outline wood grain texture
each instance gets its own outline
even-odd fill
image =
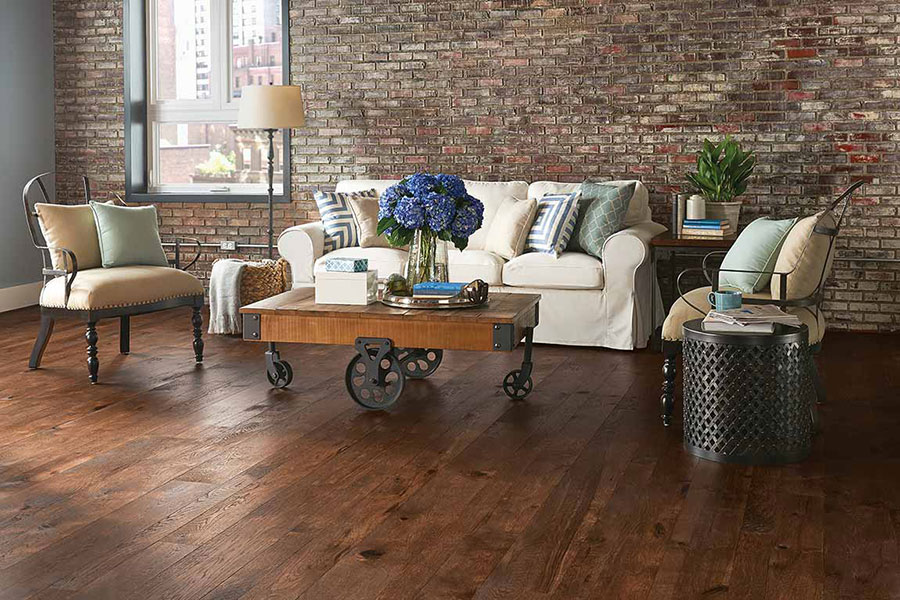
[[[282,346],[281,351],[295,366],[294,386],[273,391],[263,377],[263,347],[233,338],[209,335],[204,366],[193,365],[188,308],[134,319],[131,357],[117,356],[117,323],[99,324],[105,378],[98,387],[85,384],[81,365],[82,333],[79,323],[61,321],[39,371],[27,371],[27,358],[39,319],[33,309],[0,315],[7,338],[0,354],[11,366],[0,378],[0,600],[195,599],[500,599],[691,598],[888,600],[900,591],[900,475],[898,338],[829,333],[820,361],[830,396],[810,460],[778,468],[722,465],[688,456],[681,447],[680,403],[671,429],[658,426],[659,354],[541,346],[535,348],[535,391],[526,402],[510,402],[499,387],[501,376],[520,362],[521,350],[509,353],[449,352],[431,379],[409,382],[403,398],[387,413],[370,413],[355,407],[343,388],[343,372],[354,350],[322,345]]]

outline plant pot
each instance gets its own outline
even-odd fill
[[[737,232],[742,202],[738,201],[732,202],[706,202],[706,219],[716,219],[727,220],[731,228],[733,233]]]
[[[448,282],[448,259],[447,242],[439,239],[433,232],[425,230],[417,230],[409,249],[408,258],[405,271],[405,278],[410,289],[417,283],[434,281],[441,282]]]

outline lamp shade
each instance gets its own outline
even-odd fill
[[[242,88],[237,127],[241,129],[283,129],[303,126],[305,122],[301,91],[299,86],[265,85],[261,86],[246,86]]]

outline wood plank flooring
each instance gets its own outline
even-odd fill
[[[520,354],[450,352],[431,379],[410,382],[400,402],[387,413],[368,413],[351,402],[343,387],[343,372],[353,352],[347,347],[303,346],[283,347],[297,374],[290,390],[271,390],[264,377],[261,345],[207,335],[205,364],[193,367],[189,309],[132,319],[132,355],[118,356],[116,321],[100,324],[100,386],[87,385],[83,331],[77,322],[59,322],[40,371],[28,371],[26,363],[38,322],[35,309],[0,314],[4,371],[0,378],[0,600],[149,599],[579,599],[607,598],[900,599],[900,337],[829,333],[820,361],[829,395],[813,456],[805,463],[772,469],[728,466],[695,459],[682,451],[680,418],[666,431],[659,420],[660,354],[536,346],[535,392],[526,402],[508,402],[499,385],[503,375],[518,364]]]

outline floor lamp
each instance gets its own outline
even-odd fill
[[[268,137],[268,255],[270,259],[274,258],[273,231],[273,212],[274,141],[274,136],[277,130],[301,127],[305,124],[305,118],[300,87],[295,86],[269,85],[267,86],[246,86],[242,88],[237,127],[239,129],[247,129],[264,130]],[[289,190],[289,173],[283,173],[283,190]]]

